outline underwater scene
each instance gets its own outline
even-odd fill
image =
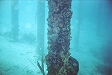
[[[112,1],[110,0],[0,0],[0,75],[112,75],[112,14]]]

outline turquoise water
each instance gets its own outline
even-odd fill
[[[41,4],[39,5],[37,1],[39,0],[19,0],[19,3],[14,6],[14,10],[18,10],[18,21],[19,27],[18,39],[17,41],[13,40],[12,36],[11,27],[12,27],[11,22],[12,22],[11,17],[12,17],[11,12],[11,1],[9,0],[0,0],[0,75],[42,75],[41,72],[37,66],[37,62],[38,60],[40,64],[41,62],[41,56],[42,54],[46,55],[48,51],[47,48],[47,21],[46,21],[48,14],[47,1],[46,1],[42,3],[46,5],[45,6],[40,12],[39,7],[40,6],[44,6]],[[112,75],[112,32],[112,20],[111,22],[112,17],[111,12],[112,14],[112,2],[109,0],[93,0],[87,0],[83,1],[73,0],[72,3],[72,8],[73,14],[71,20],[71,36],[72,36],[70,44],[70,50],[71,56],[72,56],[78,60],[79,64],[79,70],[78,75]],[[44,17],[44,26],[42,26],[40,21],[41,17]],[[46,65],[45,63],[45,72],[47,75]],[[43,15],[39,17],[38,14],[39,14],[42,13]],[[16,17],[13,21],[17,20]],[[40,46],[40,41],[42,42]],[[41,32],[38,32],[38,31],[42,31]],[[43,31],[42,35],[41,33]]]

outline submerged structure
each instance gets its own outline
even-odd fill
[[[19,0],[11,0],[11,32],[13,41],[17,41],[18,40],[19,28],[19,11],[18,13],[19,9]]]
[[[47,75],[77,75],[78,69],[79,71],[79,66],[78,61],[74,58],[70,56],[70,51],[69,53],[70,47],[69,48],[70,44],[71,35],[70,37],[71,32],[70,25],[71,15],[72,17],[71,4],[72,0],[48,0],[48,9],[49,7],[48,17],[47,22],[48,20],[48,54],[46,56],[46,61],[48,73]]]

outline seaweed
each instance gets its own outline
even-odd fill
[[[44,65],[43,56],[42,54],[42,60],[41,58],[42,65],[40,65],[40,64],[37,60],[37,65],[43,75],[45,75],[44,69]]]

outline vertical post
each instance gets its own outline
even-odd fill
[[[79,50],[79,43],[80,31],[80,27],[82,23],[83,20],[82,15],[82,8],[83,10],[82,6],[82,2],[84,2],[79,0],[77,3],[78,3],[78,8],[76,13],[77,13],[76,19],[76,23],[75,28],[76,33],[74,33],[75,37],[74,35],[74,48],[77,50]]]
[[[36,12],[37,18],[37,51],[41,59],[41,64],[42,62],[41,68],[42,69],[40,69],[43,75],[45,75],[44,70],[44,65],[43,61],[44,53],[44,35],[45,29],[44,31],[45,25],[45,0],[37,0],[37,14]],[[38,68],[40,64],[38,62]]]
[[[37,49],[39,53],[37,53],[41,55],[39,56],[42,56],[44,52],[44,35],[45,29],[44,31],[45,25],[45,1],[43,0],[37,0]]]
[[[19,28],[19,15],[18,17],[19,11],[18,13],[19,9],[19,0],[11,0],[11,25],[12,39],[13,41],[17,41],[18,40]]]
[[[79,64],[78,66],[78,61],[74,58],[70,56],[70,51],[69,53],[70,47],[69,48],[70,44],[70,40],[71,36],[70,37],[71,32],[70,25],[70,20],[72,16],[71,5],[71,1],[73,0],[48,0],[48,9],[49,7],[48,17],[47,22],[48,20],[48,54],[46,56],[46,62],[48,71],[48,75],[77,75],[78,70],[79,70],[78,68]]]

